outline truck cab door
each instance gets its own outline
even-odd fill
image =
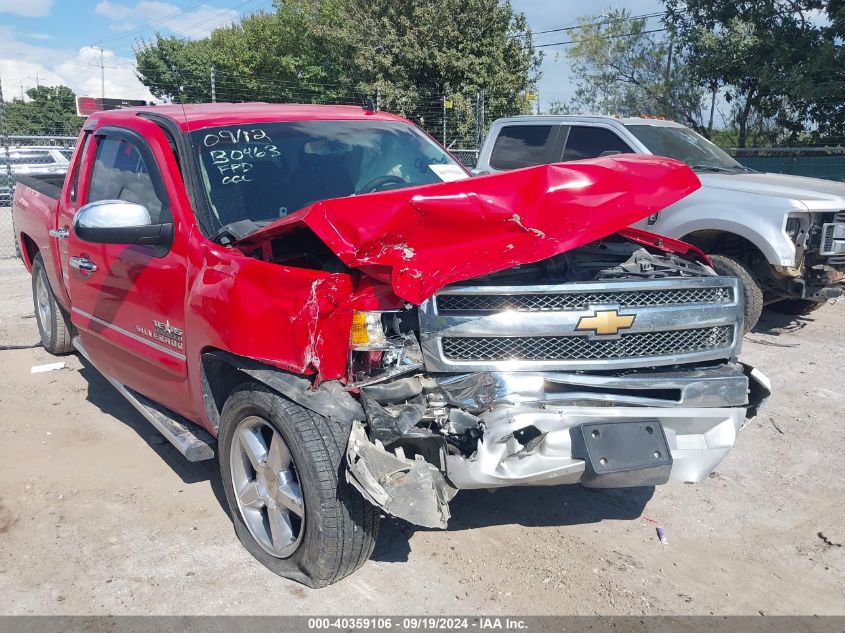
[[[92,136],[89,130],[84,130],[77,143],[77,150],[73,158],[68,176],[59,201],[57,213],[56,226],[51,229],[50,236],[55,239],[56,249],[58,260],[57,264],[62,276],[62,289],[66,297],[70,297],[70,288],[68,242],[74,215],[80,206],[82,187],[85,180],[83,175],[87,173],[91,157],[91,144]]]
[[[178,231],[187,204],[177,162],[161,129],[149,120],[133,117],[124,124],[105,126],[94,131],[91,143],[93,153],[86,187],[82,189],[85,203],[107,200],[137,203],[146,207],[154,224],[171,222],[175,224],[172,243],[161,246],[92,243],[81,240],[72,227],[68,236],[68,280],[72,309],[72,319],[87,354],[100,371],[133,390],[189,418],[192,408],[188,390],[184,335],[187,236]]]

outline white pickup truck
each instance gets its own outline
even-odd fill
[[[709,141],[683,125],[662,119],[567,115],[563,116],[524,116],[495,120],[480,153],[474,173],[480,175],[548,163],[572,161],[620,153],[654,154],[682,160],[696,170],[703,188],[634,226],[691,243],[708,253],[718,273],[739,276],[746,294],[746,329],[756,324],[764,304],[788,314],[808,314],[843,293],[845,281],[845,183],[787,175],[755,172],[743,166]]]

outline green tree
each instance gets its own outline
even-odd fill
[[[550,102],[547,114],[552,115],[564,115],[573,114],[572,107],[567,103],[561,100],[554,100]]]
[[[45,135],[74,135],[79,132],[83,119],[76,115],[75,93],[67,86],[40,86],[26,91],[29,100],[15,99],[6,104],[9,130],[10,134]]]
[[[814,123],[809,135],[811,140],[830,142],[841,142],[845,134],[845,48],[842,44],[845,39],[845,0],[827,0],[825,9],[829,22],[820,28],[822,36],[820,46],[812,51],[803,67],[802,80],[794,89],[794,94],[799,95],[808,116]]]
[[[666,22],[677,44],[685,50],[691,79],[700,87],[720,90],[731,107],[729,124],[736,127],[737,145],[743,148],[749,141],[758,142],[784,133],[794,138],[804,130],[811,107],[808,95],[813,83],[808,70],[817,66],[816,55],[823,42],[823,30],[810,19],[811,12],[823,8],[824,0],[664,0],[667,10]]]
[[[629,10],[613,9],[601,15],[581,18],[579,27],[572,35],[573,45],[568,52],[576,85],[575,97],[569,106],[572,111],[620,114],[625,116],[658,115],[681,121],[700,132],[707,133],[703,111],[704,91],[690,81],[685,51],[648,24],[645,18],[633,19]]]
[[[232,26],[215,30],[207,39],[193,41],[157,35],[154,40],[142,43],[136,51],[139,78],[157,97],[187,102],[208,101],[211,97],[211,65],[215,70],[217,100],[262,100],[282,102],[353,103],[365,96],[378,100],[381,107],[414,118],[436,135],[443,121],[443,95],[454,101],[453,126],[464,131],[475,124],[474,106],[469,102],[482,92],[488,119],[529,110],[527,95],[538,78],[541,55],[535,52],[525,16],[515,12],[506,0],[274,0],[274,11],[257,13]]]

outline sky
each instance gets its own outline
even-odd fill
[[[153,99],[134,74],[133,45],[141,38],[153,36],[157,32],[193,38],[202,38],[214,28],[228,24],[251,12],[272,7],[270,0],[0,0],[0,80],[5,98],[9,99],[36,85],[68,85],[79,95],[101,97],[101,46],[107,98]],[[511,0],[515,9],[524,13],[535,32],[572,26],[579,16],[599,14],[612,7],[627,8],[636,16],[663,8],[659,0],[626,0],[612,3],[599,0],[593,3],[568,0]],[[565,44],[541,48],[546,53],[539,88],[541,109],[554,99],[567,100],[572,94]],[[536,35],[535,44],[551,44],[569,40],[567,31]]]

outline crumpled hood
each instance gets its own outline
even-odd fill
[[[801,202],[812,210],[840,209],[845,207],[845,183],[808,177],[770,173],[739,173],[733,174],[699,173],[703,187],[746,193],[756,196],[768,196]]]
[[[615,233],[635,222],[680,200],[700,187],[699,179],[685,164],[671,159],[649,156],[620,155],[598,159],[540,166],[487,176],[317,202],[275,222],[235,243],[238,247],[247,248],[307,225],[345,264],[391,285],[397,296],[418,304],[448,284],[545,259]]]

